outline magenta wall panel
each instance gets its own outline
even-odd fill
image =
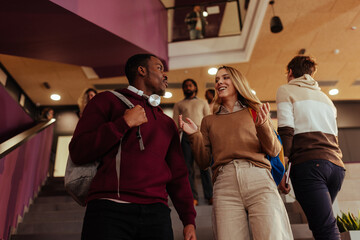
[[[141,48],[158,56],[166,61],[168,60],[167,37],[167,12],[160,0],[104,0],[50,0],[54,3],[105,29],[129,42],[134,44]]]

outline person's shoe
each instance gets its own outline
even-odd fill
[[[194,206],[198,206],[198,200],[194,199]]]
[[[208,203],[209,205],[213,205],[213,198],[211,197],[208,201]]]

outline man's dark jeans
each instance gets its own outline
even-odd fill
[[[311,230],[316,240],[340,240],[340,235],[332,209],[332,204],[341,188],[344,179],[345,173],[344,169],[326,160],[312,160],[292,166],[290,175],[296,198],[300,204],[306,216]]]
[[[88,203],[84,219],[81,239],[84,240],[162,240],[173,240],[173,234],[169,207],[161,203],[151,204],[146,204],[118,203],[108,200],[93,200]]]

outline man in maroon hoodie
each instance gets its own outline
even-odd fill
[[[163,96],[168,85],[163,63],[155,56],[150,54],[139,54],[133,56],[127,61],[125,71],[130,85],[127,89],[117,90],[135,105],[131,110],[111,92],[104,92],[96,95],[87,105],[77,126],[69,147],[71,157],[74,163],[83,164],[100,160],[100,165],[91,185],[87,199],[87,204],[82,233],[82,240],[95,239],[137,239],[172,240],[173,236],[170,215],[170,210],[167,204],[169,195],[184,226],[184,240],[196,240],[195,229],[195,218],[196,214],[193,204],[193,199],[188,179],[188,172],[183,158],[177,129],[173,120],[164,114],[158,104],[158,95]],[[121,162],[116,157],[119,150]],[[121,152],[118,148],[121,143]]]

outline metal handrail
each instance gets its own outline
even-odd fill
[[[38,133],[51,125],[56,121],[55,119],[51,119],[51,120],[45,122],[41,122],[36,125],[33,127],[27,130],[22,132],[0,144],[0,159],[4,157],[9,153],[30,139]]]

